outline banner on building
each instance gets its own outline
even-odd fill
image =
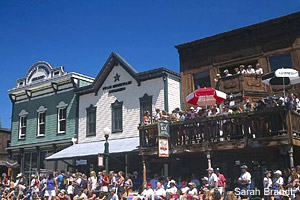
[[[169,122],[159,122],[158,125],[158,136],[161,137],[168,137],[170,136],[169,132],[170,130]]]
[[[158,143],[159,153],[159,157],[169,157],[169,143],[168,139],[159,138]]]

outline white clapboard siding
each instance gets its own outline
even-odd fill
[[[137,128],[140,121],[140,103],[139,98],[143,97],[145,93],[153,97],[152,102],[152,111],[153,113],[155,108],[164,109],[164,83],[162,77],[141,82],[140,87],[132,76],[128,74],[126,70],[119,66],[115,66],[110,73],[99,90],[97,96],[93,93],[80,96],[79,103],[79,126],[78,141],[79,143],[95,141],[104,140],[103,128],[108,127],[111,129],[111,104],[115,102],[116,99],[123,102],[123,132],[119,133],[112,133],[108,139],[115,139],[131,137],[138,137],[139,135]],[[86,110],[91,104],[97,106],[96,117],[96,136],[86,137]],[[132,84],[124,86],[127,90],[109,94],[107,90],[103,91],[103,87],[113,85],[117,83],[127,82],[132,80]],[[120,74],[120,81],[114,82],[116,73]]]
[[[180,84],[179,80],[176,80],[173,78],[168,77],[168,100],[169,112],[172,112],[175,108],[179,108],[181,107],[180,104]]]

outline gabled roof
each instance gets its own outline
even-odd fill
[[[122,67],[139,83],[146,80],[164,76],[164,74],[168,74],[171,75],[179,80],[181,75],[177,73],[172,71],[165,68],[159,68],[152,70],[147,71],[138,73],[126,60],[117,53],[113,52],[112,52],[92,84],[91,84],[87,86],[75,89],[75,93],[79,94],[83,94],[97,92],[102,85],[113,68],[115,66],[119,64]]]

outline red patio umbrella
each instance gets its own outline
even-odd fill
[[[201,106],[214,105],[217,103],[218,104],[226,100],[226,93],[216,90],[212,88],[199,88],[192,93],[187,96],[186,98],[186,102],[188,103],[196,106],[197,105]]]

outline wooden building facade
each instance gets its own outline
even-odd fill
[[[238,113],[227,115],[219,115],[170,123],[169,152],[169,157],[163,158],[159,156],[159,146],[158,125],[154,124],[147,126],[140,125],[140,153],[143,157],[144,181],[155,173],[162,173],[173,178],[180,177],[189,181],[193,172],[199,178],[207,175],[207,166],[218,167],[227,179],[228,189],[234,189],[237,185],[237,179],[240,174],[240,165],[247,164],[252,175],[254,187],[262,188],[262,181],[265,170],[274,170],[286,168],[300,164],[299,156],[300,148],[300,114],[283,107],[276,107],[259,111]],[[261,82],[261,75],[252,74],[225,76],[223,72],[226,68],[234,75],[234,69],[240,65],[250,65],[255,66],[258,62],[265,73],[284,67],[300,70],[300,12],[224,33],[176,46],[179,52],[182,83],[183,110],[191,106],[184,101],[186,96],[198,88],[211,87],[219,89],[230,96],[230,101],[242,102],[245,96],[254,102],[271,95],[283,95],[281,86],[268,86]],[[287,86],[287,92],[299,94],[300,84],[292,86]],[[223,77],[215,81],[218,73]]]
[[[246,27],[219,34],[209,37],[175,46],[177,47],[180,59],[180,69],[182,80],[182,85],[183,107],[187,108],[188,106],[184,100],[187,95],[199,87],[216,87],[220,90],[237,99],[242,99],[243,96],[248,96],[255,101],[268,95],[277,94],[282,94],[282,86],[277,86],[269,87],[262,83],[260,75],[235,75],[231,77],[224,77],[224,70],[228,69],[231,74],[234,74],[234,69],[240,65],[245,65],[245,70],[250,63],[254,67],[258,62],[265,73],[281,68],[293,68],[300,71],[300,12],[299,12]],[[289,91],[299,93],[300,86],[293,86],[288,88]],[[217,82],[215,80],[217,73],[223,77]]]

